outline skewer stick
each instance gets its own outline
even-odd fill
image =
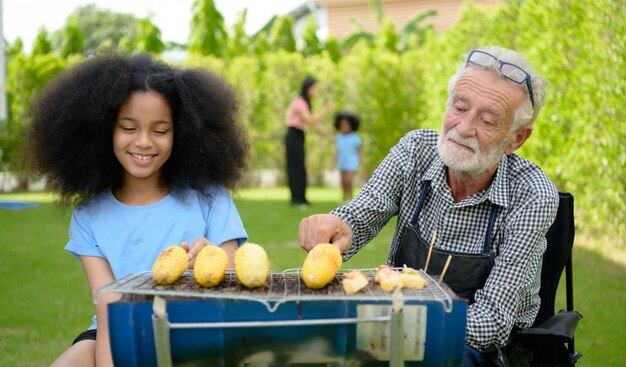
[[[441,284],[445,275],[451,260],[452,255],[449,255],[443,269],[439,279],[438,284]]]
[[[432,234],[431,242],[430,245],[426,261],[424,268],[424,272],[426,273],[428,268],[429,262],[434,244],[435,243],[436,233],[437,232],[436,229],[435,229]]]

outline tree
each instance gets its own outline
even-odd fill
[[[52,52],[41,54],[34,52],[28,56],[21,52],[11,53],[7,63],[7,75],[6,84],[7,88],[8,118],[4,129],[0,133],[0,144],[3,154],[0,162],[9,170],[19,174],[20,189],[26,189],[28,180],[27,169],[23,164],[24,160],[20,150],[26,129],[29,123],[28,113],[34,96],[39,92],[45,83],[54,78],[65,68],[65,61]]]
[[[75,54],[82,54],[84,51],[85,39],[82,31],[78,25],[78,20],[75,16],[68,18],[62,32],[62,42],[59,48],[59,53],[62,58],[66,58],[70,55]]]
[[[160,53],[165,50],[165,44],[160,40],[161,33],[160,29],[152,23],[150,17],[147,17],[140,20],[138,26],[138,31],[134,46],[134,50],[141,52]]]
[[[227,42],[228,36],[227,32],[225,28],[223,16],[216,8],[213,0],[194,0],[192,7],[192,18],[190,28],[189,44],[188,48],[189,52],[196,53],[203,55],[208,55],[223,56]]]
[[[247,12],[246,8],[243,11],[239,13],[235,22],[233,26],[233,30],[228,40],[226,51],[226,55],[230,58],[248,55],[250,48],[250,38],[246,35],[245,31],[245,27]]]
[[[307,18],[306,24],[302,32],[301,38],[302,36],[303,45],[300,51],[306,56],[316,55],[320,53],[322,49],[322,45],[317,35],[318,25],[314,14],[310,14]]]
[[[93,3],[79,8],[69,15],[66,23],[71,22],[75,22],[75,26],[81,30],[84,37],[84,50],[88,52],[97,49],[103,44],[114,45],[118,45],[121,39],[124,38],[131,40],[133,44],[139,28],[139,20],[132,15],[113,12],[109,10],[101,9],[97,8]],[[51,38],[53,46],[55,50],[60,49],[64,41],[63,29],[53,33]]]
[[[415,49],[422,45],[429,34],[435,33],[433,25],[419,26],[423,21],[438,14],[436,10],[431,9],[418,13],[405,24],[402,30],[398,33],[396,30],[396,25],[384,13],[384,11],[379,1],[370,1],[370,7],[375,13],[380,29],[376,34],[365,31],[361,24],[354,19],[351,20],[354,27],[355,31],[346,37],[342,43],[341,48],[344,53],[347,52],[358,43],[362,42],[368,45],[379,47],[392,51],[401,53],[413,49]]]
[[[271,51],[284,50],[290,52],[296,52],[296,43],[293,31],[294,24],[294,20],[292,16],[281,16],[276,18],[269,35],[269,40]]]
[[[37,55],[44,55],[52,52],[52,46],[48,38],[48,33],[45,27],[41,26],[39,30],[34,42],[32,50],[32,54]]]

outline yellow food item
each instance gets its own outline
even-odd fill
[[[367,286],[369,281],[368,277],[367,277],[360,271],[354,268],[351,272],[344,274],[343,278],[341,282],[343,288],[346,294],[352,294],[356,293]]]
[[[267,278],[269,273],[269,261],[265,250],[259,245],[253,243],[247,242],[236,251],[234,259],[236,275],[240,283],[249,288],[254,288],[265,284]]]
[[[315,246],[308,254],[304,261],[301,274],[301,277],[307,287],[314,289],[318,289],[323,287],[329,283],[335,276],[335,275],[342,265],[342,258],[339,249],[331,244],[327,243],[323,243]]]
[[[402,288],[404,284],[404,278],[401,273],[397,272],[398,271],[394,271],[386,277],[381,280],[380,285],[383,291],[387,292],[391,292],[396,287]]]
[[[171,284],[180,278],[189,265],[188,253],[181,246],[169,246],[161,252],[155,261],[152,268],[152,277],[158,284],[165,285]]]
[[[409,268],[405,266],[401,273],[403,278],[403,288],[417,289],[415,290],[421,289],[427,286],[427,281],[420,275],[418,271],[412,268]]]
[[[219,284],[223,280],[228,264],[228,257],[225,250],[217,246],[210,245],[201,249],[195,260],[194,267],[194,276],[198,284],[204,287],[213,287]]]
[[[387,265],[382,265],[378,267],[377,268],[377,272],[375,276],[375,282],[380,283],[386,278],[387,278],[397,273],[396,271],[392,269]]]

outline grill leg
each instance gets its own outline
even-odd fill
[[[393,304],[391,313],[390,324],[390,367],[404,367],[404,324],[403,309],[404,303],[402,299],[402,295],[397,287],[392,294]]]
[[[157,360],[157,367],[171,367],[173,366],[172,362],[170,344],[170,329],[166,309],[166,302],[163,298],[156,296],[153,302],[153,314],[152,318],[154,338]]]

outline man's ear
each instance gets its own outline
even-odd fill
[[[505,148],[505,154],[508,155],[519,149],[530,136],[532,132],[532,126],[521,126],[514,131],[511,135],[507,144]]]

